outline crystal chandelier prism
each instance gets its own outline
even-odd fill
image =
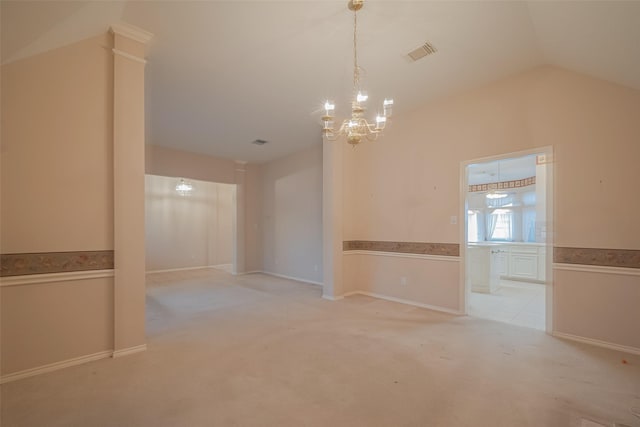
[[[339,128],[336,130],[334,126],[334,118],[335,104],[333,101],[327,100],[324,105],[325,114],[322,118],[323,124],[323,134],[329,141],[334,141],[344,135],[348,143],[355,146],[365,139],[372,141],[378,138],[384,129],[388,119],[392,115],[393,99],[384,99],[382,107],[382,112],[377,115],[374,123],[370,123],[363,117],[366,109],[364,105],[368,98],[367,93],[360,86],[360,68],[358,64],[357,51],[357,11],[363,7],[364,0],[350,0],[348,4],[348,9],[354,12],[353,39],[353,57],[354,61],[353,84],[353,97],[351,105],[351,117],[344,120]]]

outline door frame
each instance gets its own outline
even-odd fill
[[[467,160],[460,163],[460,194],[459,229],[460,257],[459,306],[464,315],[468,315],[468,305],[470,289],[467,285],[466,274],[467,244],[467,219],[468,211],[467,204],[468,182],[467,166],[474,164],[527,156],[532,155],[544,155],[546,168],[545,197],[546,226],[545,253],[545,285],[547,286],[545,294],[545,331],[549,334],[553,333],[554,315],[553,296],[554,292],[553,279],[553,251],[555,235],[554,230],[555,219],[554,210],[554,157],[553,146],[546,146],[536,148]]]

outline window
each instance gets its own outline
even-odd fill
[[[467,242],[493,241],[500,242],[536,242],[540,232],[536,211],[536,194],[534,190],[526,188],[503,191],[501,197],[487,197],[485,193],[469,193],[467,201]]]
[[[508,241],[513,241],[514,217],[513,211],[508,209],[495,209],[487,216],[487,240]]]

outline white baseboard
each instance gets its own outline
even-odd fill
[[[272,272],[266,271],[261,271],[261,273],[272,276],[291,280],[307,283],[320,286],[323,286],[323,283],[321,282],[314,281],[291,276],[284,275]]]
[[[361,292],[359,291],[350,291],[352,292],[348,292],[342,295],[342,296],[346,298],[347,297],[354,295],[361,294]]]
[[[226,270],[230,270],[233,268],[233,264],[229,263],[227,264],[222,264],[212,265],[208,265],[207,268],[219,269]]]
[[[190,267],[176,268],[170,269],[156,270],[152,270],[146,271],[146,274],[162,273],[173,272],[183,271],[196,270],[208,269],[210,267],[208,266],[197,266],[195,267]]]
[[[140,345],[123,349],[115,350],[113,352],[111,357],[116,358],[133,354],[140,352],[146,351],[148,349],[147,348],[146,344],[141,344],[143,345]]]
[[[55,371],[69,367],[78,365],[93,361],[112,357],[115,358],[133,354],[147,350],[146,344],[118,350],[110,350],[96,353],[49,364],[5,375],[0,378],[0,384],[6,383],[42,374]]]
[[[66,360],[45,365],[5,375],[0,378],[0,384],[18,380],[46,373],[77,365],[83,364],[89,362],[111,357],[114,351],[109,350]]]
[[[349,296],[358,294],[361,295],[370,296],[376,298],[390,301],[409,305],[427,309],[435,311],[443,312],[448,314],[459,315],[464,315],[464,313],[459,311],[443,307],[426,304],[385,295],[363,291],[354,291],[346,294],[343,296]]]
[[[344,296],[337,296],[324,295],[323,293],[322,298],[331,301],[338,301],[344,299]]]
[[[631,347],[607,342],[595,339],[588,338],[570,334],[555,331],[550,334],[555,337],[583,343],[618,351],[638,355],[640,355],[640,348]]]
[[[251,271],[242,272],[234,273],[231,274],[238,276],[253,274],[261,274],[264,272],[260,270],[253,270]]]

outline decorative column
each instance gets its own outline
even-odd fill
[[[140,29],[125,25],[114,25],[110,28],[114,38],[113,111],[114,217],[114,357],[145,350],[145,227],[144,223],[145,197],[145,120],[144,91],[145,45],[151,39],[152,35]]]
[[[343,244],[343,143],[339,141],[334,142],[323,139],[323,243],[323,299],[335,300],[343,298],[342,260]]]
[[[238,274],[246,272],[245,259],[245,197],[246,191],[245,182],[246,162],[242,161],[235,161],[235,171],[236,197],[235,204],[236,208],[234,226],[234,234],[235,238],[233,256],[233,274]]]

